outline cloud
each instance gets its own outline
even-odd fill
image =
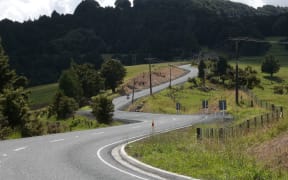
[[[241,3],[245,4],[249,4],[247,5],[251,6],[255,8],[260,7],[266,4],[262,1],[264,0],[230,0],[232,1]]]
[[[82,0],[0,0],[0,19],[9,18],[9,19],[18,21],[22,22],[29,19],[35,19],[39,17],[41,15],[51,15],[54,9],[58,12],[63,14],[72,13],[76,7],[81,1]]]
[[[276,6],[283,6],[288,7],[288,1],[286,0],[264,0],[262,1],[266,4],[272,4]]]
[[[73,13],[77,5],[83,0],[0,0],[0,20],[7,18],[13,20],[22,22],[29,19],[36,19],[42,15],[50,15],[55,10],[62,14]],[[239,2],[247,4],[256,8],[257,7],[262,6],[266,4],[270,4],[282,6],[288,6],[288,0],[231,0],[234,1]],[[116,0],[97,0],[101,6],[113,6],[115,1]]]

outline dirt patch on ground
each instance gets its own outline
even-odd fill
[[[135,91],[138,91],[143,89],[147,89],[150,87],[150,83],[149,72],[144,72],[130,80],[121,87],[121,94],[128,94],[132,93],[133,87],[134,86],[135,87]],[[168,67],[166,68],[156,69],[152,71],[152,86],[156,86],[163,83],[171,81],[170,80],[170,68]],[[171,69],[171,79],[173,80],[184,75],[188,73],[189,72],[180,68],[174,67],[172,68]],[[135,81],[135,85],[133,85],[134,83]]]
[[[269,141],[257,146],[250,149],[249,148],[249,153],[251,153],[258,160],[265,163],[266,166],[272,169],[276,167],[280,168],[286,171],[288,171],[288,133],[286,133],[282,135],[273,139],[274,140]]]

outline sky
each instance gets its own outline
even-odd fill
[[[11,20],[16,21],[22,22],[26,20],[32,20],[36,19],[41,15],[46,15],[50,16],[54,9],[61,14],[68,14],[68,13],[72,14],[77,6],[82,0],[0,0],[0,20],[7,18]],[[232,1],[244,3],[254,7],[255,8],[260,7],[266,4],[271,4],[277,6],[288,6],[288,0],[230,0]],[[116,0],[97,0],[101,6],[113,6],[115,1]]]

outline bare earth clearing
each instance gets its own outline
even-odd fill
[[[143,72],[143,73],[130,80],[122,86],[121,92],[124,94],[128,94],[132,93],[133,89],[133,84],[135,79],[135,91],[139,91],[140,90],[149,88],[150,84],[149,76],[149,72]],[[156,86],[163,83],[171,81],[170,80],[170,69],[168,66],[167,68],[163,68],[155,69],[152,71],[152,86]],[[171,70],[171,79],[173,80],[184,75],[189,72],[179,68],[173,67]]]

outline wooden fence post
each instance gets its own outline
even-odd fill
[[[221,128],[219,130],[219,139],[223,141],[224,137],[224,130],[225,129]]]
[[[263,119],[263,115],[261,115],[261,126],[263,127],[264,126]]]
[[[239,134],[241,137],[243,132],[242,125],[242,124],[240,124],[239,127]]]
[[[212,127],[210,130],[210,134],[213,139],[214,137],[214,132]]]
[[[257,117],[254,118],[254,124],[256,130],[257,127]]]
[[[245,121],[247,122],[247,129],[249,133],[250,125],[250,120]]]
[[[276,113],[276,120],[279,121],[279,110],[277,108]]]
[[[202,140],[202,129],[201,128],[197,128],[196,130],[197,134],[197,140]]]

